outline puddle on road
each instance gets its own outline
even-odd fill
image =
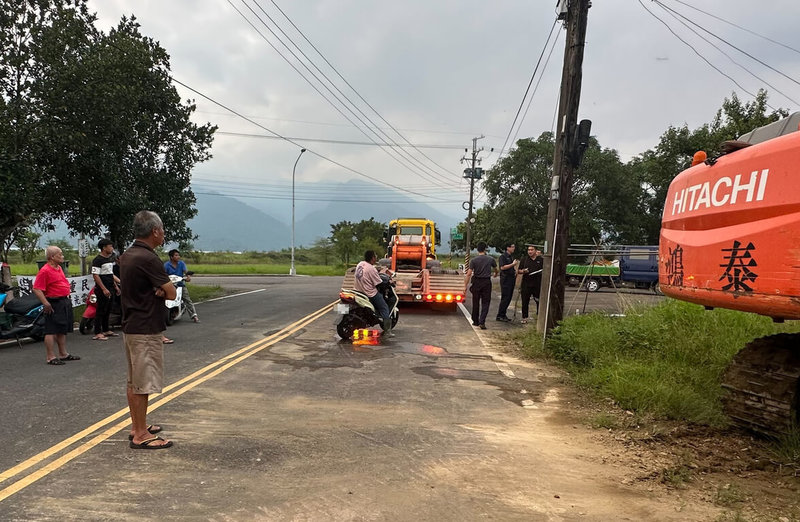
[[[543,402],[543,395],[545,391],[542,383],[515,378],[511,379],[507,377],[499,371],[460,369],[436,366],[422,366],[411,369],[417,374],[427,376],[437,380],[466,381],[479,382],[494,387],[500,391],[500,397],[519,406],[529,407],[534,403]]]
[[[289,366],[295,369],[307,369],[311,371],[327,368],[362,368],[366,363],[400,355],[416,355],[424,358],[426,365],[410,368],[415,373],[438,380],[442,379],[479,382],[498,389],[503,399],[523,407],[530,407],[534,403],[542,402],[547,388],[543,383],[508,377],[498,370],[486,370],[460,369],[441,366],[439,361],[452,360],[477,360],[492,361],[492,357],[488,355],[450,353],[445,348],[433,345],[416,343],[391,341],[381,344],[380,339],[369,339],[363,342],[339,341],[322,342],[310,339],[294,339],[286,348],[291,348],[284,353],[278,345],[263,353],[258,356],[279,364]],[[298,347],[302,354],[297,353]]]

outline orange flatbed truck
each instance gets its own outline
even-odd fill
[[[390,222],[384,238],[387,246],[387,256],[379,261],[380,266],[390,269],[394,274],[396,283],[395,290],[401,302],[438,304],[455,306],[464,300],[466,287],[465,276],[462,271],[442,268],[441,263],[436,257],[436,246],[441,243],[440,234],[433,221],[423,218],[398,218]],[[342,285],[342,289],[352,289],[355,268],[351,268],[346,273]]]

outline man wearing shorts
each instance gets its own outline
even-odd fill
[[[80,360],[80,356],[69,354],[66,350],[66,334],[73,331],[73,312],[70,297],[70,285],[61,267],[64,257],[61,249],[56,246],[47,246],[46,251],[46,262],[36,276],[33,287],[33,291],[43,305],[45,318],[44,332],[45,336],[46,358],[47,363],[51,365],[63,365],[65,361],[75,361]],[[57,343],[59,356],[55,355],[54,347]]]
[[[130,436],[130,447],[136,449],[163,449],[173,446],[172,442],[154,435],[161,431],[161,426],[147,425],[146,418],[149,394],[162,392],[163,383],[163,353],[162,334],[166,327],[166,317],[165,299],[175,299],[177,293],[154,249],[164,243],[163,223],[156,213],[149,211],[140,211],[134,218],[133,226],[135,241],[120,258],[121,301],[123,318],[122,329],[128,365],[127,396],[132,423],[132,430]]]

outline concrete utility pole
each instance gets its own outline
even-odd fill
[[[582,66],[590,0],[563,0],[560,4],[562,11],[560,18],[565,20],[567,31],[555,146],[553,173],[548,211],[541,297],[537,325],[538,331],[546,334],[563,318],[567,256],[569,241],[569,221],[574,165],[580,161],[575,159],[574,152],[576,148],[577,121],[582,79]]]
[[[471,229],[474,218],[473,215],[474,183],[476,179],[482,179],[483,168],[476,167],[481,161],[476,157],[483,148],[477,149],[477,140],[484,138],[486,136],[482,135],[473,139],[473,146],[471,156],[471,167],[464,170],[464,178],[470,180],[470,192],[468,206],[465,210],[468,210],[468,214],[466,224],[465,249],[465,267],[469,266],[471,247]],[[464,156],[462,162],[468,159]],[[469,150],[465,148],[465,153]]]

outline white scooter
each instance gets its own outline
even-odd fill
[[[166,315],[166,324],[170,326],[183,315],[186,311],[182,297],[183,290],[184,286],[176,286],[179,282],[183,281],[183,277],[175,275],[168,275],[170,280],[176,287],[176,298],[173,300],[165,300],[165,305],[167,310]]]

